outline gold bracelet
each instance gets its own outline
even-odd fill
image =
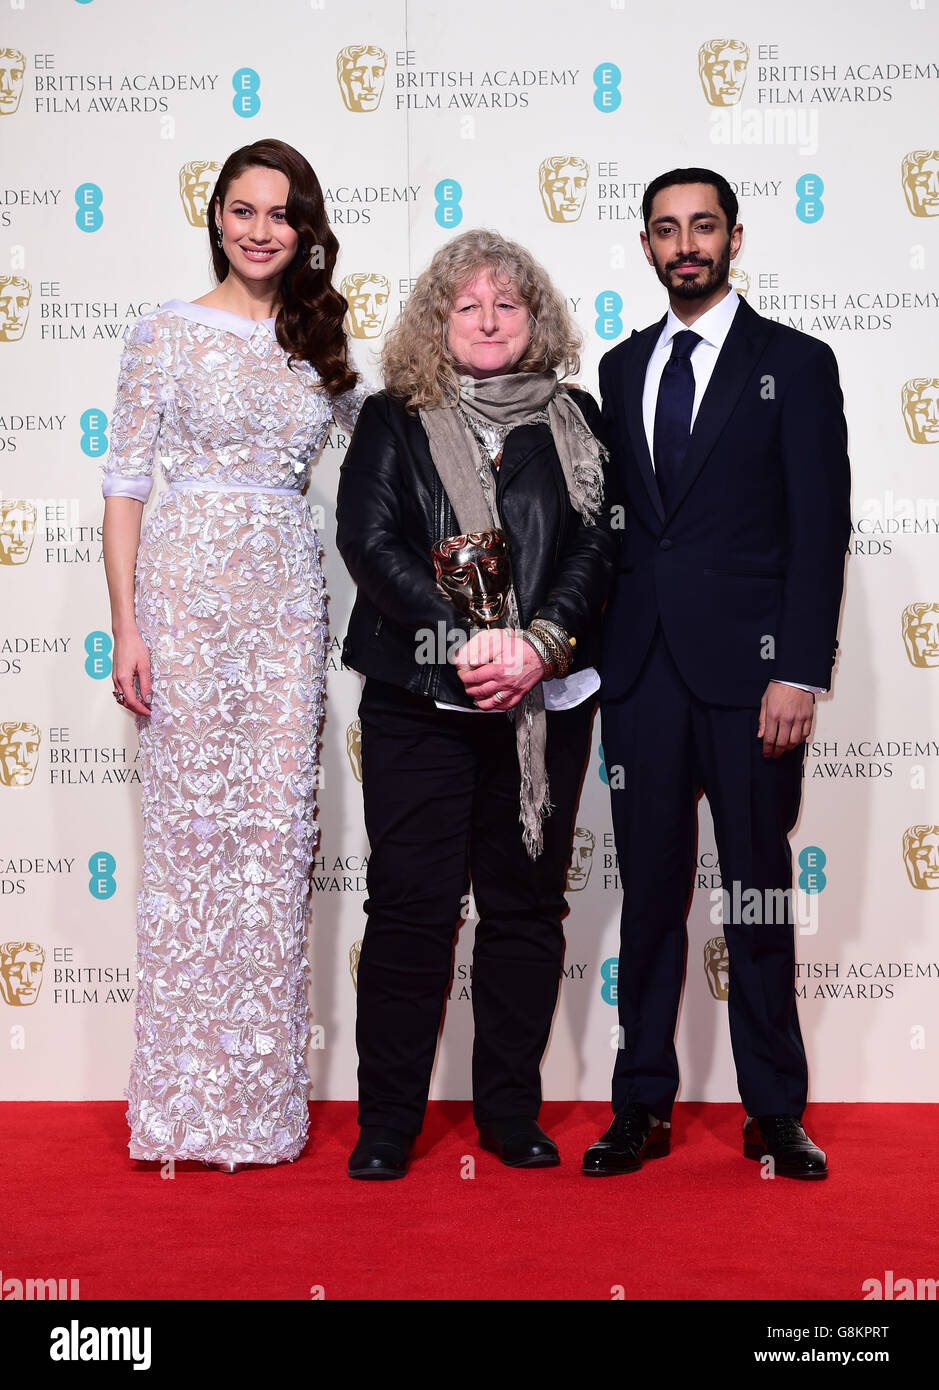
[[[523,631],[521,635],[523,640],[533,649],[543,664],[544,670],[543,680],[553,678],[555,666],[541,638],[528,631]]]
[[[576,639],[571,637],[562,627],[552,621],[536,617],[529,626],[529,630],[534,630],[555,658],[555,674],[559,677],[566,675],[573,663],[573,649],[576,644]]]

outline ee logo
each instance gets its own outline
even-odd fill
[[[623,322],[621,316],[623,305],[622,297],[614,290],[600,292],[595,299],[595,309],[598,316],[595,322],[595,331],[601,338],[609,340],[618,337],[623,331]]]
[[[462,186],[454,179],[442,179],[436,186],[434,192],[436,202],[435,219],[439,226],[446,228],[457,227],[462,220],[463,214],[460,204],[462,196]]]
[[[595,86],[593,102],[598,111],[602,113],[612,113],[618,109],[622,99],[619,87],[622,77],[621,71],[615,63],[601,63],[595,69],[593,75]]]
[[[75,200],[76,206],[75,221],[80,230],[91,233],[99,230],[103,223],[103,216],[101,212],[101,205],[103,198],[103,192],[97,184],[89,182],[81,185],[75,190]]]
[[[616,1006],[618,1002],[617,986],[618,982],[618,957],[612,957],[607,959],[602,963],[600,972],[603,983],[601,989],[601,997],[606,1004]]]
[[[796,213],[800,220],[806,223],[814,223],[821,219],[824,213],[824,206],[821,196],[824,190],[824,181],[816,174],[804,174],[796,181],[796,191],[798,195],[798,200],[796,204]]]
[[[236,115],[245,118],[253,117],[259,112],[261,103],[258,93],[260,78],[256,70],[248,66],[237,70],[233,75],[232,84],[235,94],[232,104]]]
[[[84,641],[84,648],[87,655],[84,665],[86,673],[94,679],[103,679],[111,674],[112,663],[110,653],[113,645],[112,638],[106,633],[102,631],[95,631],[88,634]]]
[[[81,442],[82,451],[91,457],[97,457],[103,454],[108,448],[108,442],[106,433],[108,418],[104,412],[96,408],[89,408],[84,411],[79,419],[82,431]]]
[[[102,851],[92,854],[88,861],[88,866],[91,876],[89,880],[89,890],[92,896],[100,900],[110,898],[116,890],[116,881],[114,877],[114,872],[116,868],[116,860],[110,853]]]
[[[825,852],[817,846],[807,846],[801,850],[798,856],[798,864],[801,871],[799,876],[798,883],[799,888],[807,894],[813,895],[819,893],[826,887],[827,879],[824,869],[827,859]]]

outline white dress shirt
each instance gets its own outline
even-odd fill
[[[703,340],[694,347],[690,359],[696,385],[691,418],[692,428],[721,350],[731,327],[739,302],[737,292],[729,288],[724,298],[698,318],[689,328]],[[643,422],[650,455],[654,461],[654,423],[660,380],[672,350],[672,342],[676,334],[688,328],[669,307],[666,320],[647,366],[642,399]],[[826,689],[788,681],[777,682],[817,694],[824,693]]]
[[[689,328],[703,339],[694,348],[690,357],[695,383],[695,392],[691,420],[692,428],[722,347],[730,330],[738,305],[738,292],[729,289],[724,298],[700,317]],[[673,337],[688,328],[669,307],[666,320],[647,367],[642,400],[643,421],[650,454],[654,458],[653,444],[655,415],[660,381],[665,366],[671,355]]]

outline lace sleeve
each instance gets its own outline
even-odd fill
[[[334,418],[339,425],[350,432],[353,431],[363,404],[367,397],[374,393],[374,388],[361,377],[355,387],[339,396],[333,398],[332,405]]]
[[[153,320],[142,318],[127,328],[124,339],[115,406],[111,419],[109,452],[101,468],[103,496],[128,496],[145,503],[152,488],[153,462],[165,404],[164,371],[159,359],[159,344]]]

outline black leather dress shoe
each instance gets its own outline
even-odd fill
[[[402,1132],[380,1127],[363,1126],[359,1139],[349,1159],[347,1171],[351,1178],[374,1180],[400,1179],[406,1175],[411,1139]]]
[[[804,1179],[824,1179],[828,1174],[826,1154],[811,1141],[798,1119],[789,1115],[765,1115],[757,1117],[747,1117],[743,1128],[744,1156],[760,1161],[769,1155],[774,1161],[774,1172],[778,1175]]]
[[[558,1148],[533,1119],[518,1118],[491,1122],[479,1126],[479,1141],[482,1148],[495,1154],[507,1166],[523,1168],[540,1168],[559,1165],[560,1161]]]
[[[582,1171],[584,1175],[608,1175],[632,1172],[639,1169],[645,1159],[667,1155],[670,1151],[670,1123],[659,1121],[641,1103],[630,1103],[617,1112],[612,1124],[596,1143],[589,1147],[584,1156]]]

